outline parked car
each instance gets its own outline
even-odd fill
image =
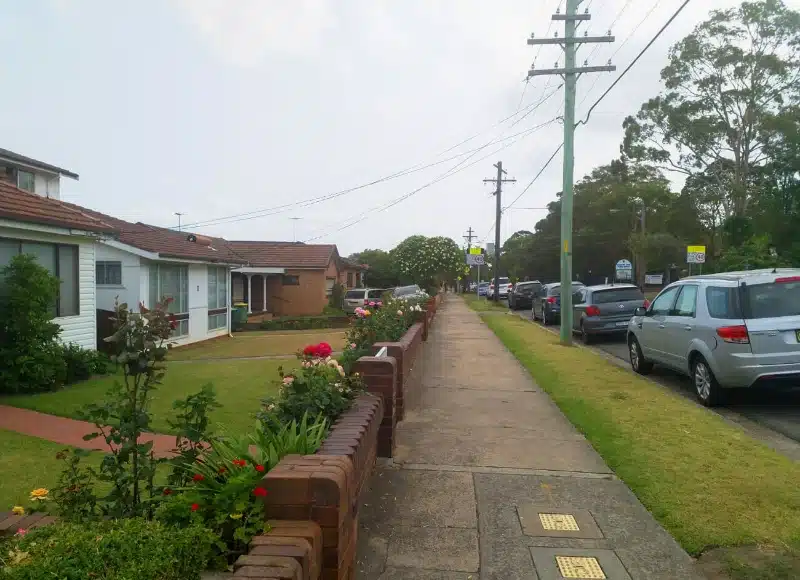
[[[616,284],[612,285],[598,285],[579,288],[573,295],[573,331],[578,332],[584,343],[589,344],[596,336],[625,335],[628,330],[628,324],[633,315],[636,308],[642,307],[647,308],[649,304],[644,295],[637,286],[630,284]]]
[[[509,294],[508,296],[509,308],[512,310],[519,310],[533,307],[532,306],[532,301],[534,292],[543,285],[538,281],[526,281],[517,283]]]
[[[356,307],[368,307],[371,302],[376,302],[381,301],[385,290],[373,288],[360,288],[347,291],[344,298],[344,311],[349,314],[354,314]]]
[[[486,297],[488,293],[489,286],[490,286],[489,282],[481,282],[478,286],[477,293],[479,297],[482,296]]]
[[[499,298],[506,298],[513,287],[513,285],[510,281],[508,277],[500,277],[498,280],[499,286],[498,290],[498,294]],[[489,289],[487,293],[487,298],[494,298],[494,294],[495,288],[494,281],[492,281],[489,286]]]
[[[532,300],[532,316],[533,320],[541,319],[545,326],[553,324],[560,319],[560,300],[561,284],[558,282],[543,285],[536,290]],[[581,282],[573,281],[572,287],[574,291],[585,286]]]
[[[629,324],[627,337],[631,366],[636,373],[647,374],[656,363],[691,376],[697,397],[707,407],[723,402],[725,389],[755,387],[774,383],[800,387],[800,269],[775,269],[714,274],[690,277],[665,287],[648,308],[638,308]]]
[[[417,285],[399,287],[395,288],[392,294],[394,298],[403,299],[426,299],[430,296]]]

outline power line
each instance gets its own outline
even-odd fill
[[[229,215],[185,225],[186,228],[194,228],[233,223],[275,215],[321,202],[328,201],[371,186],[433,167],[460,157],[467,156],[467,160],[479,152],[495,144],[508,139],[512,139],[531,130],[529,129],[507,137],[503,135],[473,149],[424,165],[413,166],[404,170],[376,179],[372,181],[325,195],[296,202]],[[538,101],[527,106],[522,109],[525,113],[523,119],[535,111],[556,94],[557,90],[545,95]],[[441,152],[440,156],[476,137],[482,133],[478,133]],[[497,126],[518,115],[521,111],[519,110],[494,125]]]
[[[635,26],[626,37],[616,48],[609,58],[612,59],[627,43],[632,37],[635,31],[639,29],[661,3],[661,0],[657,0],[645,15],[636,27]],[[582,105],[588,96],[593,90],[599,81],[600,77],[596,77],[594,81],[578,105]],[[626,8],[633,0],[628,0],[620,11],[609,29],[614,25]],[[599,48],[599,45],[595,47],[595,49]],[[590,53],[590,56],[594,53]]]
[[[417,194],[417,193],[478,163],[513,145],[517,141],[514,141],[495,150],[462,167],[458,167],[467,160],[464,160],[449,169],[429,182],[399,197],[392,200],[387,204],[373,207],[358,215],[351,218],[356,221],[350,222],[332,231],[328,231],[308,239],[306,243],[320,239],[327,236],[347,229],[363,221],[373,213],[386,210]],[[517,140],[523,139],[535,131],[555,122],[558,119],[554,118],[523,132],[528,133]]]

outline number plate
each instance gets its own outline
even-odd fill
[[[627,322],[618,322],[617,325],[619,327],[628,326],[629,323]]]

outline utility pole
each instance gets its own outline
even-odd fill
[[[179,212],[174,212],[174,216],[175,214],[178,218],[178,231],[181,231],[181,219],[183,215],[187,215],[185,213]]]
[[[637,263],[637,267],[639,271],[639,274],[637,278],[637,282],[641,289],[644,290],[645,284],[646,270],[647,266],[643,251],[640,251]],[[646,238],[646,206],[643,202],[639,211],[641,235],[642,237],[642,242],[644,242]]]
[[[470,227],[468,230],[467,235],[463,236],[465,240],[467,240],[468,247],[467,248],[467,254],[471,250],[472,240],[478,237],[473,232],[474,230]]]
[[[557,44],[562,46],[565,54],[564,68],[558,68],[558,62],[553,69],[531,69],[528,74],[528,78],[541,75],[561,75],[564,79],[565,94],[564,109],[564,139],[563,184],[561,202],[561,286],[560,290],[561,322],[560,342],[565,345],[572,345],[572,253],[574,153],[575,101],[577,78],[581,73],[611,71],[617,70],[609,62],[607,66],[589,66],[587,60],[582,67],[576,67],[576,53],[579,44],[615,41],[609,30],[607,36],[591,37],[587,33],[582,37],[576,36],[577,21],[589,21],[591,17],[587,9],[583,15],[577,13],[581,0],[566,0],[566,14],[557,13],[551,17],[555,21],[563,20],[565,24],[564,38],[558,38],[557,31],[554,38],[535,39],[533,35],[526,41],[530,45]]]
[[[502,177],[507,173],[502,167],[502,160],[493,166],[497,169],[497,177],[492,179],[483,179],[484,183],[490,182],[495,183],[496,187],[495,193],[496,201],[495,245],[494,270],[495,273],[494,280],[494,292],[492,297],[495,302],[499,302],[499,293],[500,249],[501,219],[502,209],[501,202],[502,184],[508,182],[516,182],[516,179],[509,179]]]

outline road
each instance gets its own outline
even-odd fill
[[[800,390],[792,392],[737,391],[732,393],[725,407],[715,410],[723,417],[738,424],[758,439],[795,460],[800,460]],[[689,378],[669,370],[656,367],[648,378],[698,404],[695,398],[692,384]],[[591,347],[612,356],[614,362],[630,370],[627,346],[623,336],[618,339],[604,339],[597,342]],[[530,311],[517,311],[516,314],[531,321]],[[553,327],[554,332],[558,331],[557,327]]]

